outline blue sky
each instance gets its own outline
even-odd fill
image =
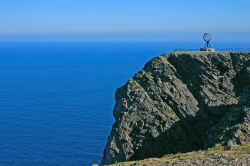
[[[160,40],[195,40],[196,37],[204,32],[211,32],[220,40],[250,41],[250,1],[248,0],[189,0],[87,0],[9,0],[0,0],[0,35],[6,37],[11,37],[18,36],[23,38],[27,37],[37,36],[41,38],[59,38],[61,37],[74,39],[74,38],[115,39],[140,39],[145,40],[149,39]]]

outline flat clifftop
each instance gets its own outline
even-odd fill
[[[115,122],[104,151],[103,164],[109,164],[122,161],[138,160],[155,157],[161,157],[167,154],[181,153],[199,150],[204,150],[218,145],[222,146],[240,144],[250,140],[250,53],[216,52],[172,52],[174,53],[163,54],[153,59],[146,64],[143,69],[139,72],[122,87],[117,90],[116,95],[116,104],[114,110]]]

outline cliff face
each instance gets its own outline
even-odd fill
[[[121,161],[136,160],[152,157],[160,157],[166,154],[181,152],[185,152],[212,147],[218,144],[227,145],[240,144],[250,140],[250,53],[203,53],[199,52],[181,53],[175,53],[163,54],[153,59],[145,65],[144,69],[139,72],[122,87],[117,90],[116,95],[116,104],[114,110],[115,122],[104,151],[103,164],[108,164]]]

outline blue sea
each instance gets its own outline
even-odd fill
[[[93,163],[100,163],[103,153],[104,148],[114,120],[112,113],[115,102],[114,96],[116,89],[126,83],[135,73],[141,69],[147,61],[161,53],[170,51],[176,49],[196,49],[202,47],[205,43],[193,42],[110,42],[0,42],[0,166],[87,166]],[[215,47],[221,50],[250,51],[250,43],[214,43]]]

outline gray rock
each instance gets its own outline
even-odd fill
[[[153,59],[145,65],[143,69],[139,72],[122,87],[117,90],[116,95],[116,101],[114,112],[115,122],[104,151],[103,164],[108,164],[116,162],[143,159],[151,157],[160,157],[166,154],[170,154],[180,152],[185,152],[212,147],[217,144],[221,144],[224,146],[231,146],[235,144],[241,144],[246,141],[250,140],[250,99],[250,53],[203,52],[183,53],[175,53],[163,54]]]

